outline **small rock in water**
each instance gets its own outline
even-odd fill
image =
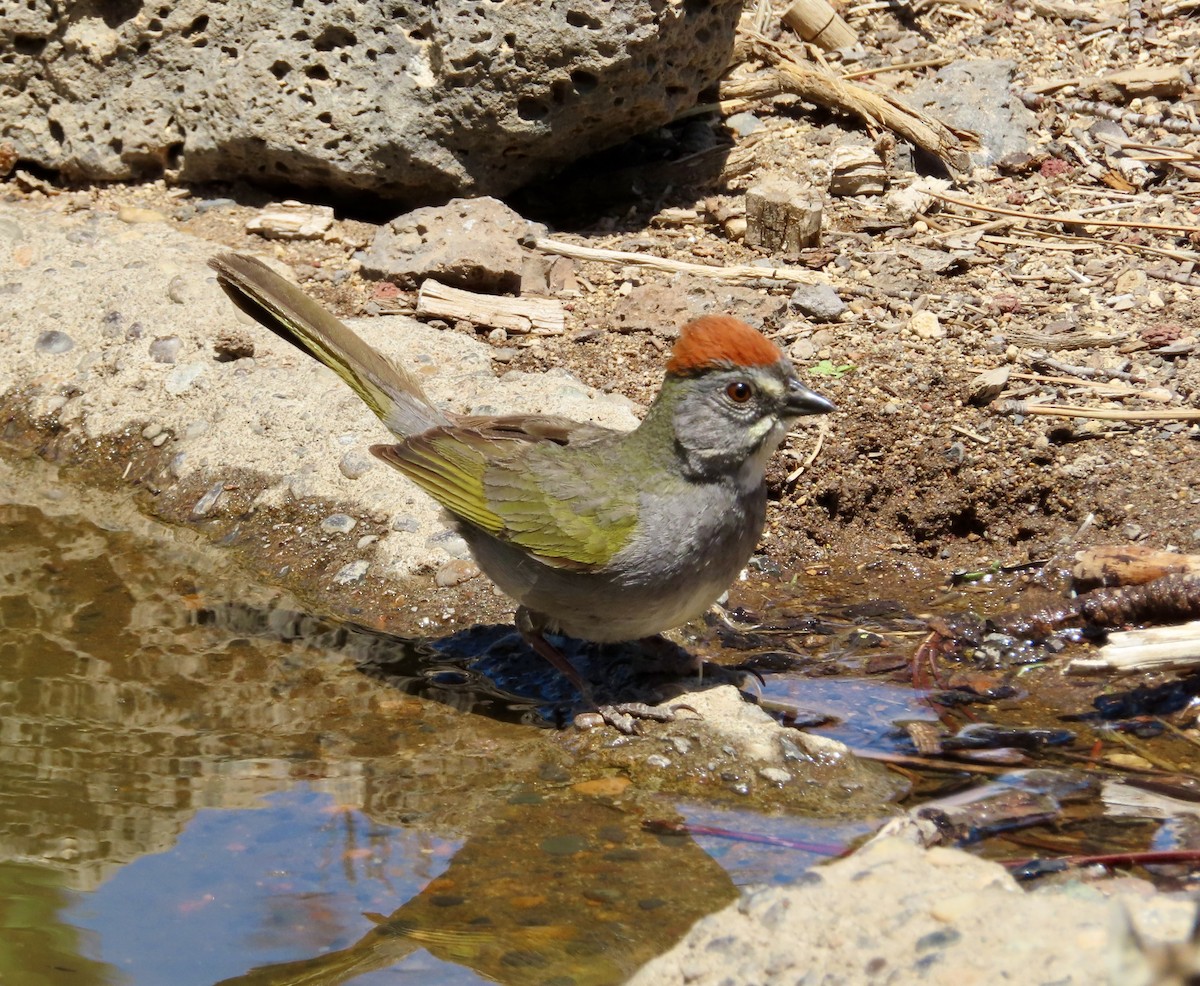
[[[36,350],[41,353],[52,354],[62,354],[74,348],[74,340],[67,334],[58,330],[48,330],[40,334],[35,345]]]
[[[369,568],[369,563],[365,560],[357,560],[342,567],[334,576],[334,582],[339,585],[347,585],[362,580]]]
[[[224,480],[216,483],[202,496],[193,509],[191,514],[194,519],[204,517],[211,513],[217,504],[224,490]]]
[[[760,776],[771,783],[782,786],[788,783],[792,780],[792,776],[786,769],[770,766],[759,769]]]

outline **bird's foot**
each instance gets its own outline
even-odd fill
[[[609,725],[626,735],[641,734],[640,722],[645,721],[668,722],[676,720],[678,711],[685,710],[698,714],[694,708],[685,704],[677,704],[669,706],[654,706],[640,702],[630,702],[599,706],[597,710],[581,713],[574,718],[576,728],[583,730]]]

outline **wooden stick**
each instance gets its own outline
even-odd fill
[[[840,110],[861,119],[869,125],[888,129],[939,158],[952,170],[962,172],[970,165],[967,151],[954,131],[937,120],[906,105],[890,92],[874,89],[839,78],[831,72],[802,65],[780,45],[755,32],[741,32],[740,37],[756,56],[775,69],[774,78],[722,84],[719,98],[748,98],[751,91],[761,98],[790,92],[818,105]]]
[[[1058,416],[1120,421],[1200,421],[1200,410],[1181,409],[1175,410],[1130,410],[1075,407],[1051,404],[1029,404],[1019,401],[1007,402],[1003,408],[1004,412],[1028,415]]]
[[[530,297],[518,298],[479,294],[447,286],[428,278],[421,285],[415,309],[415,314],[454,319],[464,319],[473,323],[500,328],[517,333],[547,336],[564,334],[565,330],[565,314],[561,303],[555,299]]]
[[[1068,214],[1040,214],[979,204],[927,189],[927,193],[932,197],[963,208],[974,209],[988,213],[1044,222],[1119,228],[1148,229],[1200,236],[1200,227],[1172,224],[1162,224],[1138,221],[1111,220]]]
[[[536,249],[552,254],[616,265],[638,266],[671,273],[688,273],[726,281],[744,282],[775,281],[787,284],[820,285],[829,283],[823,277],[803,268],[780,266],[737,265],[721,267],[659,257],[651,255],[586,247],[539,236],[531,243]]]

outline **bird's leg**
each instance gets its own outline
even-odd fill
[[[533,650],[547,661],[573,684],[587,702],[594,706],[596,702],[590,687],[562,652],[547,640],[544,634],[545,620],[542,616],[529,610],[524,606],[519,606],[514,617],[514,622],[523,639]]]
[[[575,686],[588,705],[595,709],[595,713],[586,713],[576,718],[577,725],[584,727],[588,725],[587,715],[599,720],[591,724],[607,723],[624,734],[638,733],[637,719],[646,719],[665,722],[675,719],[675,707],[691,708],[684,705],[663,709],[639,702],[599,705],[589,685],[561,651],[548,641],[544,635],[545,617],[519,605],[514,618],[516,627],[527,644],[561,673]]]

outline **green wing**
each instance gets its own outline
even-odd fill
[[[436,428],[396,445],[371,447],[375,454],[404,473],[453,514],[501,540],[522,547],[547,565],[580,569],[602,568],[630,539],[637,520],[636,493],[626,485],[616,490],[594,481],[597,476],[609,478],[608,446],[567,448],[552,441],[502,440],[465,428]],[[581,470],[590,478],[580,479]]]

